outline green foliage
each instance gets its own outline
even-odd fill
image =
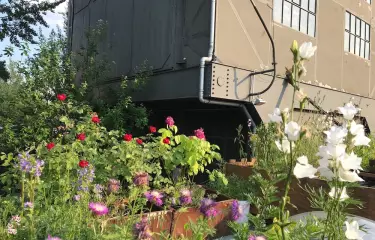
[[[232,222],[228,222],[228,225],[231,229],[233,233],[233,238],[236,240],[248,240],[250,233],[250,227],[248,223],[242,223]]]
[[[362,165],[363,169],[368,171],[371,170],[375,170],[371,168],[369,164],[370,160],[375,160],[375,136],[373,135],[369,135],[371,136],[367,136],[371,139],[370,145],[369,147],[365,146],[358,147],[354,149],[355,154],[362,158]]]
[[[210,220],[202,216],[198,218],[199,219],[195,222],[191,221],[191,220],[184,226],[185,230],[191,230],[192,232],[192,236],[194,236],[190,239],[197,240],[203,240],[211,236],[212,238],[216,232],[216,230],[210,226],[209,222]]]

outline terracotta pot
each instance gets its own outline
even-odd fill
[[[225,165],[225,172],[226,176],[236,175],[238,177],[243,179],[247,179],[252,173],[252,169],[254,166],[256,162],[256,158],[252,158],[252,159],[250,162],[243,158],[241,162],[236,162],[236,160],[232,159],[227,163]]]
[[[216,207],[219,212],[217,216],[209,220],[209,224],[216,229],[216,233],[215,237],[217,238],[225,236],[230,235],[231,232],[229,227],[227,226],[227,222],[231,220],[230,217],[230,210],[233,200],[223,195],[219,195],[215,200],[218,202]],[[180,237],[182,236],[187,237],[192,237],[192,232],[185,230],[184,226],[191,221],[196,222],[200,216],[204,216],[200,213],[200,209],[191,207],[186,210],[188,211],[180,212],[177,209],[174,213],[172,226],[171,231],[171,237]],[[206,188],[206,193],[211,194],[216,192]]]

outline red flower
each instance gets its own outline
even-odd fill
[[[57,99],[60,101],[65,101],[65,100],[67,96],[64,94],[57,94]]]
[[[137,138],[136,141],[139,145],[142,145],[143,144],[143,140],[139,138]]]
[[[128,142],[132,140],[132,134],[125,134],[123,137],[124,140]]]
[[[150,133],[155,133],[157,129],[155,128],[157,127],[151,126],[149,128]]]
[[[49,151],[50,150],[55,147],[55,144],[52,142],[51,142],[47,144],[46,147]]]
[[[163,141],[164,144],[170,144],[170,140],[167,136],[167,138],[164,138]]]
[[[81,141],[84,141],[86,137],[85,134],[86,133],[80,133],[76,135],[76,138]]]
[[[93,116],[91,120],[92,120],[92,122],[96,124],[100,123],[100,118],[96,115],[94,116]]]
[[[85,160],[80,160],[79,163],[79,167],[84,168],[86,168],[89,164],[89,162]]]

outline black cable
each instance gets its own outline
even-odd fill
[[[276,61],[275,52],[275,45],[272,37],[259,11],[253,1],[254,0],[250,0],[250,1],[252,4],[256,13],[257,13],[258,17],[260,20],[271,42],[272,48],[272,53],[273,63],[272,61],[273,68],[273,77],[271,82],[268,87],[261,91],[256,93],[250,93],[248,96],[248,97],[260,95],[264,93],[270,89],[274,83],[276,76],[276,64],[275,59]],[[271,72],[272,70],[266,70]],[[255,74],[257,74],[256,72]]]

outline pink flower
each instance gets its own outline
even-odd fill
[[[139,237],[136,239],[147,240],[152,240],[152,233],[149,226],[147,217],[142,217],[142,220],[139,222],[135,224],[134,228],[134,232],[137,237]]]
[[[133,179],[133,183],[137,186],[147,186],[149,182],[148,175],[147,173],[139,173],[135,175]]]
[[[201,205],[200,210],[203,215],[204,213],[204,216],[209,218],[210,217],[214,217],[218,214],[218,210],[216,208],[217,203],[210,199],[206,198],[201,201]]]
[[[162,198],[164,197],[163,194],[158,191],[154,190],[150,191],[149,191],[144,194],[146,198],[150,203],[154,204],[159,207],[163,205],[163,201]]]
[[[155,133],[157,129],[155,128],[157,127],[151,126],[149,128],[150,133]]]
[[[163,139],[163,143],[169,145],[170,143],[170,139],[168,137]]]
[[[180,191],[180,198],[179,198],[181,206],[182,205],[187,205],[192,203],[192,199],[191,192],[189,189],[184,189]]]
[[[165,121],[166,124],[170,127],[174,126],[174,122],[175,123],[173,118],[170,116],[168,116]]]
[[[115,193],[119,191],[120,187],[120,185],[121,185],[119,180],[113,179],[109,179],[108,186],[108,192],[111,193]]]
[[[109,210],[107,206],[105,204],[101,203],[95,203],[91,202],[90,204],[89,202],[89,208],[94,214],[98,216],[105,215],[109,212]]]
[[[58,237],[54,237],[50,235],[49,234],[47,240],[60,240],[62,239]]]
[[[267,238],[263,236],[250,235],[248,239],[249,240],[267,240]]]
[[[52,142],[51,142],[47,144],[46,147],[49,151],[50,150],[55,147],[55,144]]]
[[[194,133],[197,138],[205,140],[206,139],[205,136],[204,130],[201,128],[196,130],[195,129]]]
[[[57,94],[57,99],[60,101],[65,101],[66,97],[66,95],[64,94]]]
[[[139,138],[137,138],[136,141],[139,145],[142,145],[143,144],[143,140]]]

